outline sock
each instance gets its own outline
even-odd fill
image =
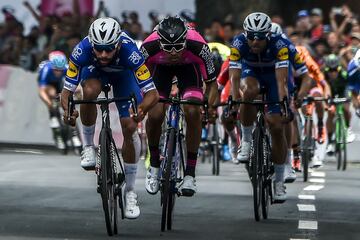
[[[237,142],[237,137],[235,127],[233,130],[229,131],[228,130],[228,134],[232,143],[236,144]]]
[[[286,164],[290,166],[291,167],[293,154],[292,153],[292,149],[290,149],[292,148],[288,149],[287,156]]]
[[[137,170],[137,166],[136,162],[135,164],[124,163],[125,176],[126,186],[125,188],[125,192],[133,191],[135,187],[135,183]]]
[[[139,135],[137,131],[135,131],[132,137],[133,141],[135,156],[135,162],[139,162],[138,161],[140,157],[141,149],[141,141]]]
[[[330,143],[334,142],[332,138],[333,133],[332,132],[328,132],[328,139],[329,143]]]
[[[274,164],[275,176],[275,182],[283,182],[284,180],[284,175],[285,165],[283,164]]]
[[[242,140],[247,142],[251,142],[252,138],[252,134],[253,126],[245,126],[241,124],[242,136]]]
[[[150,165],[153,167],[158,168],[160,167],[160,163],[159,148],[158,146],[149,146],[150,156]]]
[[[186,166],[185,175],[191,175],[189,176],[195,177],[195,171],[197,160],[197,153],[189,152],[187,152],[187,161]]]
[[[95,123],[94,125],[88,126],[83,125],[83,146],[93,146],[94,144],[93,140],[95,131]]]

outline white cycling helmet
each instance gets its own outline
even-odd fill
[[[121,32],[121,28],[119,23],[114,19],[112,18],[106,17],[104,18],[99,18],[94,21],[91,25],[89,29],[89,34],[88,34],[90,42],[94,45],[114,45],[118,43],[120,36]]]
[[[271,28],[271,24],[272,22],[269,16],[264,13],[260,12],[256,12],[248,15],[245,19],[243,25],[243,27],[246,32],[265,33],[270,32]]]
[[[276,34],[282,34],[283,32],[281,26],[279,24],[272,22],[271,25],[271,33]]]

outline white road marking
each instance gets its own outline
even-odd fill
[[[300,229],[316,230],[318,229],[318,222],[316,221],[311,221],[299,220],[298,227]]]
[[[298,195],[299,200],[300,199],[307,200],[315,200],[315,195]]]
[[[293,238],[288,239],[291,240],[311,240],[309,239],[303,239],[295,238],[297,239]]]
[[[38,154],[43,155],[44,153],[40,151],[26,150],[14,150],[14,152],[19,153],[23,153]]]
[[[316,211],[315,205],[311,204],[297,204],[298,210],[301,211]]]
[[[314,183],[325,183],[325,179],[321,178],[311,178],[310,177],[309,182]]]
[[[326,175],[326,173],[324,172],[320,172],[314,171],[316,172],[312,172],[311,175],[313,177],[325,177]]]
[[[310,185],[306,187],[302,190],[309,191],[317,191],[325,187],[322,185]]]

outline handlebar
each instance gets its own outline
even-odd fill
[[[132,93],[129,97],[109,98],[100,98],[93,100],[74,100],[72,94],[68,99],[68,118],[69,122],[71,117],[74,111],[76,103],[77,104],[93,104],[104,105],[102,104],[109,105],[110,103],[117,102],[124,102],[128,101],[131,103],[131,107],[135,117],[136,117],[138,113],[137,110],[137,100],[134,93]]]

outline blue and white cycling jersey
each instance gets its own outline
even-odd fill
[[[47,86],[51,84],[56,84],[54,85],[61,84],[64,78],[66,73],[66,69],[65,68],[63,73],[60,77],[56,77],[54,74],[53,69],[54,69],[52,64],[51,62],[47,60],[48,61],[44,61],[39,64],[39,69],[38,84],[40,87]]]
[[[353,59],[349,62],[347,70],[348,74],[349,90],[356,92],[357,92],[358,95],[360,92],[360,48],[356,53]]]
[[[92,45],[87,36],[75,47],[71,55],[64,85],[64,88],[73,92],[81,80],[86,80],[90,73],[97,72],[102,82],[102,76],[106,76],[112,78],[115,83],[117,77],[122,78],[120,83],[124,88],[127,87],[127,80],[129,83],[135,79],[143,94],[155,88],[150,72],[144,63],[145,61],[143,55],[138,49],[134,41],[124,33],[122,33],[120,39],[120,48],[109,65],[103,66],[99,64],[93,51]],[[87,68],[87,74],[84,74],[84,68]],[[130,71],[131,74],[123,74]],[[131,79],[124,79],[129,78]]]

